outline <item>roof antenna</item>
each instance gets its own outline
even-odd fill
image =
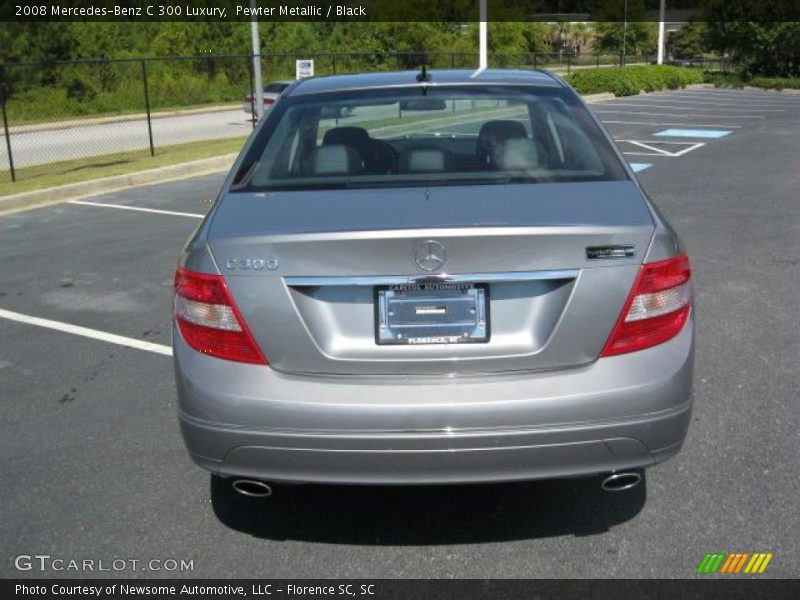
[[[428,82],[432,80],[432,76],[428,73],[425,65],[422,65],[421,72],[417,74],[416,79],[419,82]]]

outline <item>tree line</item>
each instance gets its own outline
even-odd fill
[[[241,100],[251,86],[250,63],[244,56],[228,58],[224,55],[245,55],[251,51],[250,26],[247,22],[182,23],[178,22],[118,22],[90,23],[4,23],[0,29],[0,63],[10,64],[28,62],[42,63],[33,66],[0,66],[0,94],[9,100],[9,110],[17,122],[49,117],[140,110],[143,102],[143,72],[136,62],[53,64],[59,61],[153,57],[201,57],[193,60],[155,60],[146,62],[151,106],[163,108]],[[378,70],[413,69],[425,64],[432,68],[472,68],[477,64],[478,36],[476,23],[424,22],[333,23],[327,22],[261,22],[260,31],[265,80],[294,78],[294,56],[280,56],[295,53],[297,58],[315,58],[317,74]],[[612,26],[577,23],[495,22],[489,23],[489,47],[495,67],[535,67],[538,60],[532,54],[551,53],[570,56],[595,40],[594,51],[616,53],[622,49]],[[628,54],[655,52],[655,29],[652,23],[631,23],[628,29],[625,48]]]
[[[55,61],[152,57],[202,57],[194,60],[149,61],[146,68],[153,107],[166,107],[241,100],[250,88],[249,62],[244,58],[219,58],[223,55],[244,55],[250,51],[250,27],[248,22],[181,23],[177,22],[96,22],[0,23],[0,97],[8,99],[10,113],[18,120],[34,120],[50,116],[141,110],[144,73],[138,63],[114,63],[55,65]],[[477,24],[448,22],[386,22],[364,23],[313,22],[261,22],[260,29],[266,79],[294,78],[294,56],[280,57],[286,53],[316,60],[318,74],[372,70],[411,69],[425,64],[432,68],[472,68],[477,62]],[[800,22],[741,22],[732,11],[744,0],[707,0],[706,12],[668,37],[668,58],[691,58],[707,54],[727,55],[743,76],[800,77]],[[593,23],[490,22],[488,40],[492,66],[530,68],[538,65],[534,54],[618,54],[654,56],[657,48],[657,23],[646,21],[643,0],[627,0],[628,23],[610,20]],[[21,62],[43,62],[44,66],[2,66]]]
[[[4,23],[0,31],[0,61],[5,62],[70,60],[92,58],[117,58],[147,56],[182,56],[245,53],[250,50],[250,28],[247,22],[176,23],[170,22],[131,23],[127,22],[86,23],[51,22],[47,23]],[[343,23],[317,22],[261,22],[260,27],[262,48],[265,52],[280,53],[290,52],[327,53],[367,52],[377,54],[396,52],[477,52],[477,27],[476,23],[414,22]],[[595,50],[602,52],[619,52],[622,45],[621,24],[514,22],[491,22],[489,26],[489,51],[502,54],[561,52],[596,39]],[[627,29],[627,51],[632,54],[655,51],[655,27],[653,23],[630,22]]]

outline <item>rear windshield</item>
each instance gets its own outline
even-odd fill
[[[279,103],[250,149],[235,180],[233,190],[301,190],[325,188],[451,185],[624,180],[628,176],[605,137],[580,102],[564,91],[535,88],[475,86],[471,88],[416,88],[290,97]]]

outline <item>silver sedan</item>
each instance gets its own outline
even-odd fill
[[[307,78],[288,87],[245,145],[208,216],[185,247],[175,279],[174,357],[183,435],[193,460],[247,495],[269,495],[274,481],[355,484],[440,484],[599,475],[604,489],[621,491],[637,484],[642,470],[678,453],[690,422],[694,331],[690,264],[680,240],[648,198],[608,134],[567,84],[546,71],[427,71]]]

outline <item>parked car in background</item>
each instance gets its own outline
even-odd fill
[[[669,61],[669,65],[670,64],[677,66],[695,68],[700,68],[704,67],[706,62],[706,58],[702,56],[696,56],[698,57],[682,58],[674,58]]]
[[[313,78],[294,82],[244,146],[207,217],[186,246],[176,274],[173,344],[182,433],[193,460],[246,495],[270,495],[272,481],[366,484],[432,484],[505,481],[595,475],[605,490],[624,490],[639,484],[642,469],[676,455],[684,442],[691,416],[694,326],[691,268],[681,241],[645,193],[610,136],[572,88],[548,72],[488,70],[380,73]]]
[[[263,99],[263,103],[265,112],[270,109],[280,95],[293,81],[278,81],[276,82],[272,82],[264,86]],[[243,105],[244,113],[252,114],[254,110],[252,93],[248,93],[245,98]]]

